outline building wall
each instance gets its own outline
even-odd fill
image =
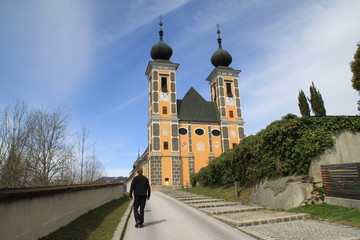
[[[187,129],[187,133],[185,135],[179,134],[180,142],[180,150],[182,165],[182,185],[190,184],[190,174],[194,172],[196,173],[203,167],[207,166],[210,161],[215,158],[221,155],[222,151],[221,139],[221,135],[215,137],[212,133],[212,130],[220,130],[220,125],[215,123],[200,123],[189,122],[185,123],[180,123],[179,128]],[[204,132],[204,134],[200,136],[195,133],[195,129],[202,129]]]
[[[234,147],[243,137],[243,123],[241,115],[239,85],[238,84],[238,75],[240,71],[229,68],[216,68],[207,79],[211,86],[211,99],[217,106],[220,116],[220,123],[196,122],[179,122],[177,110],[176,89],[176,71],[179,65],[170,62],[154,61],[150,61],[146,71],[149,82],[148,88],[149,94],[149,124],[148,122],[149,149],[148,166],[145,168],[149,170],[148,175],[151,185],[184,186],[190,183],[190,177],[191,173],[196,173],[203,167],[207,166],[210,161],[221,155],[221,153]],[[188,132],[184,135],[179,134],[179,128],[185,128]],[[202,129],[204,133],[201,135],[195,133],[195,129]],[[217,136],[212,135],[212,130],[217,130],[221,133]],[[167,149],[165,149],[165,143],[167,143]]]

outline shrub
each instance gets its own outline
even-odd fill
[[[206,167],[201,169],[194,177],[204,186],[232,185],[236,176],[242,185],[249,186],[253,185],[265,178],[271,178],[296,174],[301,175],[308,173],[312,158],[322,153],[328,148],[334,145],[333,135],[343,130],[347,130],[356,132],[360,132],[360,117],[337,116],[317,117],[308,117],[300,118],[292,114],[288,114],[281,119],[270,124],[263,130],[257,134],[247,137],[233,149],[225,152]]]

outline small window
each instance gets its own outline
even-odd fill
[[[204,134],[204,130],[200,128],[197,128],[195,131],[196,134],[200,136],[202,136]]]
[[[166,140],[163,144],[163,146],[164,150],[168,150],[169,148],[168,143]]]
[[[169,178],[165,178],[165,182],[169,182]]]
[[[230,110],[229,113],[229,117],[232,118],[234,117],[233,111]]]
[[[167,81],[167,77],[161,77],[161,91],[164,92],[168,92]]]
[[[165,114],[167,114],[167,107],[163,107],[162,109],[162,113]]]
[[[216,93],[216,88],[214,84],[213,87],[213,101],[215,102],[217,98]]]
[[[212,130],[211,132],[213,136],[220,136],[220,131],[217,129]]]
[[[235,142],[234,144],[233,142],[232,147],[235,148],[237,144]]]
[[[226,82],[226,88],[227,96],[229,97],[233,97],[232,91],[231,88],[231,82]]]
[[[186,128],[179,128],[179,134],[182,135],[186,135],[188,131],[187,130]]]

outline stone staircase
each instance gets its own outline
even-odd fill
[[[270,211],[267,207],[259,206],[251,206],[243,205],[239,202],[227,202],[222,199],[217,199],[176,190],[163,190],[162,192],[170,196],[212,216],[217,219],[235,227],[244,232],[258,239],[265,240],[284,240],[289,239],[293,240],[298,239],[317,240],[322,239],[327,240],[334,239],[344,239],[349,240],[360,239],[360,229],[341,225],[312,220],[310,220],[310,214],[294,213],[279,211]]]
[[[266,208],[268,207],[256,206],[249,206],[243,205],[239,202],[227,202],[222,199],[215,199],[204,196],[192,194],[187,192],[178,191],[174,190],[168,191],[163,191],[168,195],[187,204],[200,210],[222,221],[235,227],[239,227],[257,225],[270,223],[281,222],[303,219],[306,219],[310,217],[308,214],[304,214],[283,212],[271,211]]]

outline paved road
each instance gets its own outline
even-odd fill
[[[153,192],[150,200],[146,202],[145,213],[145,221],[144,228],[136,228],[132,212],[126,229],[124,240],[139,239],[160,240],[164,239],[169,240],[185,240],[189,239],[214,240],[224,239],[228,240],[237,239],[246,240],[255,239],[250,236],[210,216],[160,192]]]

